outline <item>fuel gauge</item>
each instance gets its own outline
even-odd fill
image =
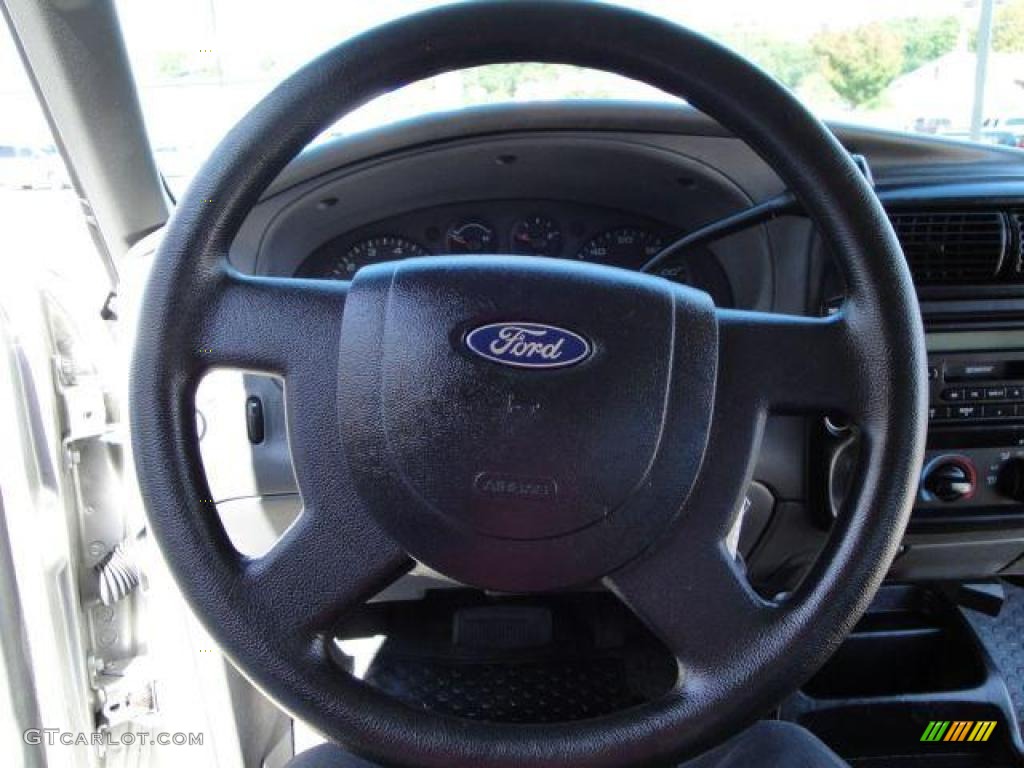
[[[561,255],[562,247],[562,232],[557,222],[543,215],[534,215],[518,221],[514,226],[511,235],[513,252],[519,254],[556,257]]]

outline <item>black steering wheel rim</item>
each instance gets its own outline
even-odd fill
[[[328,52],[286,80],[228,134],[186,192],[167,229],[144,297],[131,380],[132,443],[138,476],[156,540],[197,614],[239,668],[284,707],[361,754],[392,764],[443,765],[638,764],[687,756],[710,746],[761,714],[822,664],[864,611],[896,552],[909,515],[924,443],[926,398],[923,330],[910,276],[884,211],[841,145],[784,88],[745,61],[702,36],[651,16],[611,6],[562,0],[487,0],[439,8],[374,29]],[[678,688],[657,701],[600,719],[556,725],[514,726],[462,721],[412,710],[331,667],[324,639],[336,618],[407,568],[410,562],[389,528],[364,509],[364,491],[339,468],[359,464],[333,434],[338,393],[323,394],[323,368],[332,372],[347,353],[340,326],[357,322],[348,294],[367,296],[370,289],[342,284],[257,278],[237,274],[227,263],[228,248],[249,210],[288,161],[337,118],[378,95],[436,73],[485,64],[525,60],[572,64],[617,72],[686,98],[750,144],[801,199],[844,269],[850,296],[840,315],[830,320],[773,320],[755,313],[701,311],[714,335],[716,396],[700,477],[685,492],[688,507],[734,507],[752,462],[723,476],[737,488],[714,495],[725,442],[741,439],[748,459],[768,410],[804,407],[849,410],[863,430],[865,447],[858,488],[818,562],[786,607],[764,607],[735,584],[701,602],[691,599],[703,572],[724,567],[721,547],[682,566],[673,555],[686,549],[681,531],[706,528],[707,542],[718,542],[734,511],[704,525],[696,514],[680,516],[641,552],[605,576],[607,584],[662,635],[686,638],[669,646],[688,662]],[[278,373],[285,378],[293,458],[307,512],[267,557],[250,561],[235,552],[216,518],[200,461],[194,418],[194,390],[203,373],[221,365]],[[689,625],[712,626],[723,647],[698,648]],[[750,376],[751,366],[771,368],[774,357],[799,367]],[[467,275],[487,279],[494,264],[469,261]],[[698,309],[700,298],[676,291],[667,300]],[[613,277],[593,271],[580,273],[587,286]],[[366,278],[382,284],[400,274],[395,270]],[[749,597],[750,616],[730,612]],[[544,267],[525,264],[523,274],[545,275]],[[428,278],[452,265],[425,266]]]

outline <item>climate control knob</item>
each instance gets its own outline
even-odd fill
[[[976,473],[972,463],[967,458],[956,456],[941,456],[931,461],[924,470],[921,487],[921,495],[925,501],[938,501],[949,503],[972,496],[976,486]]]
[[[996,489],[1000,495],[1024,503],[1024,458],[1011,458],[1002,464],[999,469],[996,484]]]

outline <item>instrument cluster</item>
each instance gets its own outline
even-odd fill
[[[467,205],[452,205],[412,212],[377,222],[335,237],[320,246],[304,261],[297,275],[349,280],[363,267],[376,263],[430,255],[455,254],[514,254],[579,260],[637,270],[684,232],[666,224],[624,212],[565,202],[500,201]],[[713,254],[699,248],[661,266],[656,273],[669,280],[697,287],[710,293],[719,306],[732,306],[728,280]]]

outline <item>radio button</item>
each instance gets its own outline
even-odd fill
[[[970,387],[965,390],[965,398],[969,401],[976,401],[984,399],[985,395],[985,389],[980,387]]]
[[[943,400],[950,402],[958,402],[964,400],[965,394],[964,389],[960,388],[946,388],[941,395]]]
[[[945,406],[929,406],[929,421],[941,420],[945,420],[949,418],[949,408]]]
[[[987,418],[1011,418],[1015,416],[1015,407],[1012,405],[1006,404],[1008,405],[988,405],[984,407],[984,416]]]
[[[961,405],[952,407],[950,410],[951,417],[955,419],[973,419],[981,417],[981,406],[975,405]]]
[[[1008,392],[1008,398],[1012,400],[1017,400],[1024,399],[1024,387],[1018,386],[1011,386],[1007,388]]]
[[[990,400],[1001,400],[1007,398],[1007,388],[1002,386],[998,387],[987,387],[985,390],[985,399]]]

